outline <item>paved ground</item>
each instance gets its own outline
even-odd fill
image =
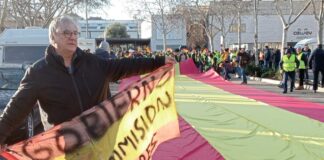
[[[289,92],[289,90],[287,94],[284,95],[303,99],[307,101],[315,102],[319,103],[324,104],[324,88],[319,88],[317,93],[313,93],[312,88],[311,86],[308,86],[308,90],[294,90],[294,92]],[[253,80],[253,78],[249,78],[248,81],[248,85],[262,90],[273,92],[280,94],[282,94],[283,89],[278,87],[277,84],[278,86],[279,81],[270,80],[266,79],[262,79]],[[237,84],[241,83],[241,79],[236,78],[232,78],[232,82]]]

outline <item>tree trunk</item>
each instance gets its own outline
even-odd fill
[[[0,22],[0,31],[1,33],[4,29],[4,22],[6,18],[7,8],[8,0],[4,0],[2,9],[1,13]]]
[[[164,30],[163,33],[163,51],[166,51],[166,40],[167,32],[166,34]]]
[[[227,44],[226,43],[226,37],[223,31],[222,33],[223,42],[222,47],[225,48],[226,48]]]
[[[281,56],[282,58],[285,52],[284,51],[284,50],[286,46],[287,35],[289,27],[285,26],[283,26],[282,40],[281,49]]]
[[[214,49],[214,46],[213,41],[215,36],[214,31],[213,25],[214,23],[214,17],[215,16],[211,15],[210,26],[210,38],[208,38],[209,40],[209,48],[212,53]],[[208,14],[207,17],[209,17]],[[207,19],[208,21],[208,18]]]
[[[238,48],[241,48],[241,21],[240,12],[238,12]]]
[[[209,47],[209,50],[212,51],[213,51],[213,47],[212,44],[213,46],[212,41],[212,36],[208,34],[207,35]]]
[[[255,61],[255,65],[258,65],[259,64],[258,59],[258,23],[257,8],[257,0],[254,0],[254,21],[255,25],[254,36],[254,49]]]
[[[323,44],[323,40],[322,42],[323,38],[323,20],[321,19],[318,24],[319,24],[319,27],[317,39],[318,44]]]
[[[323,19],[323,13],[324,15],[323,10],[324,0],[321,0],[321,5],[320,5],[321,7],[318,19],[318,25],[319,27],[317,39],[318,44],[323,44],[323,22],[324,24]]]
[[[212,36],[211,39],[211,50],[209,51],[213,52],[214,50],[214,45],[213,40],[214,42],[214,36]]]

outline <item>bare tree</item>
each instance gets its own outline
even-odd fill
[[[205,0],[196,0],[191,2],[194,2],[192,3],[187,3],[186,9],[188,14],[185,15],[190,17],[189,18],[191,23],[190,25],[197,25],[201,27],[203,29],[206,36],[208,40],[208,48],[211,52],[212,51],[214,50],[214,46],[213,42],[215,35],[221,30],[215,24],[216,19],[214,15],[214,10],[210,8],[210,2]]]
[[[20,21],[23,22],[19,25],[23,25],[20,27],[31,26],[47,26],[54,16],[58,16],[64,13],[67,13],[68,8],[76,4],[72,4],[68,1],[61,0],[53,1],[48,0],[40,1],[31,0],[17,1],[12,0],[10,4],[11,9],[9,13],[16,21]]]
[[[282,40],[281,49],[281,57],[283,57],[285,44],[286,44],[287,35],[289,28],[292,24],[296,22],[296,21],[303,13],[308,7],[311,3],[312,0],[310,0],[307,2],[305,2],[305,4],[303,8],[301,9],[297,15],[293,17],[294,14],[296,10],[294,9],[293,0],[289,0],[288,5],[286,0],[276,0],[274,2],[278,17],[279,16],[283,26]],[[285,19],[284,14],[287,10],[289,11],[287,20]]]
[[[315,1],[316,0],[312,0],[313,12],[314,15],[316,20],[317,20],[318,26],[318,30],[319,28],[318,32],[317,39],[318,44],[323,44],[323,30],[324,24],[323,20],[324,14],[323,8],[324,10],[324,0],[316,1],[317,2],[319,2],[319,4],[315,4]],[[318,13],[315,11],[319,11]]]
[[[191,48],[195,48],[205,46],[207,42],[206,39],[205,32],[199,25],[195,25],[195,24],[189,21],[185,21],[187,22],[187,46]]]
[[[227,34],[233,29],[235,21],[236,21],[237,17],[236,10],[235,12],[235,7],[233,7],[233,2],[231,1],[216,1],[214,0],[211,4],[211,9],[213,10],[212,14],[214,18],[215,17],[216,20],[214,26],[215,24],[215,28],[217,28],[220,30],[222,42],[221,40],[221,46],[225,47],[227,46],[226,41]]]
[[[196,23],[196,21],[191,15],[187,5],[184,5],[179,11],[178,13],[185,19],[187,32],[187,46],[191,48],[200,48],[206,46],[207,42],[208,43],[206,39],[205,31],[200,25]]]
[[[54,17],[59,16],[65,14],[72,14],[74,9],[78,8],[88,1],[80,0],[18,0],[20,1],[15,0],[11,0],[8,5],[7,11],[9,16],[14,19],[18,23],[18,27],[22,28],[28,26],[38,26],[47,27],[53,18]],[[94,8],[98,8],[101,4],[109,4],[110,0],[95,0],[88,2],[90,7]]]
[[[235,6],[235,12],[237,15],[237,34],[238,34],[237,38],[238,42],[237,42],[239,47],[241,47],[241,33],[242,25],[241,27],[242,22],[241,18],[242,14],[244,14],[250,11],[251,2],[247,1],[238,0],[234,0],[233,3],[234,8]]]
[[[226,35],[229,31],[230,27],[233,23],[235,18],[232,16],[236,17],[236,16],[232,14],[232,2],[229,6],[229,2],[212,0],[214,1],[199,0],[195,0],[197,1],[191,1],[191,3],[187,3],[187,4],[186,8],[187,12],[182,14],[185,16],[189,16],[190,21],[190,25],[195,25],[195,26],[199,25],[204,31],[206,37],[207,37],[208,41],[208,45],[210,50],[214,50],[214,39],[217,34],[221,32],[222,36],[222,37],[226,37]],[[227,20],[231,20],[230,24]]]
[[[1,15],[0,20],[0,31],[1,33],[4,29],[4,22],[6,18],[7,12],[8,0],[4,0],[3,2],[3,6],[1,6],[1,13],[0,17]]]
[[[143,18],[141,19],[146,19],[146,20],[151,22],[154,27],[159,31],[160,31],[162,35],[163,45],[163,49],[165,52],[167,45],[167,35],[176,28],[178,27],[179,23],[178,23],[181,18],[177,15],[175,8],[175,5],[173,0],[141,0],[141,2],[140,3],[136,2],[137,4],[141,4],[143,6],[138,6],[138,8],[142,8],[141,13]]]

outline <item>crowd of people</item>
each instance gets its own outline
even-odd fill
[[[172,50],[168,48],[166,52],[156,52],[152,53],[148,51],[137,51],[133,49],[116,53],[111,52],[109,48],[108,43],[103,41],[95,52],[96,55],[105,59],[124,58],[150,58],[158,56],[170,56],[175,58],[179,62],[192,58],[196,66],[201,73],[212,69],[219,73],[226,80],[231,80],[231,74],[242,79],[241,85],[247,84],[246,71],[247,66],[255,64],[255,56],[251,51],[247,51],[243,48],[235,49],[225,48],[220,51],[216,51],[212,52],[207,49],[199,50],[189,50],[186,48]],[[310,49],[307,44],[302,48],[295,48],[288,46],[285,50],[284,56],[282,58],[280,49],[266,46],[258,51],[258,66],[263,70],[270,69],[274,71],[281,72],[283,78],[280,87],[284,88],[283,93],[287,93],[287,85],[289,78],[291,83],[290,91],[297,90],[304,90],[304,84],[310,84],[308,69],[314,68],[314,84],[313,88],[315,93],[317,89],[319,71],[321,73],[321,67],[314,67],[311,65],[324,66],[324,62],[317,60],[313,62],[314,57]],[[296,75],[298,75],[299,85],[295,88]],[[319,47],[316,51],[316,53],[322,51]],[[323,88],[324,79],[323,77],[321,83]],[[104,50],[107,53],[102,54]],[[314,59],[320,59],[319,57]]]
[[[207,49],[199,50],[189,50],[185,48],[181,49],[174,49],[176,50],[169,49],[165,52],[154,52],[154,53],[143,50],[144,51],[138,51],[131,49],[124,51],[120,51],[117,53],[110,51],[109,47],[105,41],[103,41],[96,50],[94,54],[101,58],[106,59],[136,58],[153,58],[159,56],[166,56],[175,58],[177,62],[185,61],[190,58],[192,58],[196,66],[200,72],[204,72],[210,70],[208,69],[213,69],[217,72],[221,74],[226,80],[230,80],[231,78],[230,74],[236,74],[240,79],[242,76],[242,84],[247,84],[246,75],[244,71],[246,66],[250,63],[251,59],[250,53],[246,52],[244,48],[240,48],[238,52],[236,49],[230,51],[230,49],[226,48],[222,51],[216,51],[212,52]]]

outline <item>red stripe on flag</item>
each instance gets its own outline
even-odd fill
[[[167,141],[159,145],[153,156],[153,160],[179,159],[183,160],[187,159],[191,159],[214,160],[224,160],[223,156],[213,147],[210,145],[208,141],[207,141],[180,116],[178,117],[179,121],[180,131],[181,136],[177,138]]]
[[[198,81],[211,85],[224,90],[231,93],[266,103],[273,106],[290,111],[295,113],[300,114],[319,121],[324,122],[324,105],[316,103],[304,101],[304,100],[282,95],[276,93],[265,91],[251,87],[252,86],[241,85],[235,84],[231,82],[226,81],[220,76],[212,70],[207,71],[209,72],[198,74],[193,74],[197,71],[193,70],[195,71],[190,72],[187,76]],[[189,70],[189,68],[195,67],[193,63],[183,63],[183,65],[180,64],[180,67],[185,67],[184,71],[185,70]]]
[[[1,153],[0,158],[2,160],[18,160],[18,159],[9,153],[4,151],[4,152]]]

